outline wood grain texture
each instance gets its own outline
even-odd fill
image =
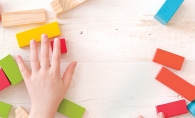
[[[86,1],[88,0],[55,0],[51,2],[51,5],[56,15],[57,16],[58,16],[69,10],[74,8]]]
[[[31,9],[44,7],[48,12],[48,22],[59,20],[60,27],[62,33],[60,37],[65,37],[67,45],[68,53],[62,56],[61,61],[61,73],[63,73],[69,63],[76,60],[78,63],[71,85],[65,98],[70,100],[86,108],[86,112],[83,118],[137,118],[140,114],[147,118],[156,118],[156,113],[155,106],[161,104],[182,99],[183,98],[154,79],[161,66],[151,61],[157,47],[185,57],[183,66],[180,72],[173,70],[172,71],[190,83],[195,85],[195,51],[194,47],[195,43],[195,19],[194,0],[186,0],[166,27],[157,22],[153,17],[165,1],[163,0],[90,0],[79,7],[61,15],[59,19],[57,19],[50,5],[48,0],[27,0],[0,0],[1,6],[3,6],[2,11],[15,11],[21,9]],[[21,55],[30,69],[30,59],[29,46],[22,49],[18,48],[15,38],[15,33],[30,29],[39,25],[28,26],[16,27],[8,29],[4,29],[0,26],[0,59],[9,53],[14,56]],[[30,100],[24,81],[16,86],[11,86],[0,92],[0,99],[11,104],[16,108],[22,105],[29,113],[31,106]],[[179,118],[192,118],[194,117],[190,113],[176,117]],[[58,112],[54,118],[68,118]],[[14,108],[12,109],[9,118],[15,118]]]
[[[15,116],[16,114],[15,118],[28,118],[28,115],[24,109],[20,106],[21,107],[18,107],[15,111]]]
[[[2,13],[2,23],[3,27],[8,27],[21,25],[32,24],[38,23],[42,23],[46,22],[46,14],[45,9],[37,9],[35,10],[30,10],[22,11],[12,12]]]

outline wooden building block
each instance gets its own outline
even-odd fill
[[[85,2],[86,1],[88,0],[55,0],[51,2],[51,6],[53,9],[56,15],[57,16],[58,16],[67,11],[72,9]]]
[[[167,118],[183,114],[188,113],[188,111],[186,105],[186,101],[184,100],[181,100],[177,101],[169,103],[156,106],[156,109],[157,113],[162,112],[163,112],[166,118]]]
[[[60,35],[60,31],[59,27],[58,22],[52,22],[52,23],[41,26],[33,29],[29,30],[16,34],[17,39],[19,47],[23,47],[28,45],[30,44],[30,40],[34,39],[35,40],[38,42],[41,40],[41,36],[42,34],[46,34],[48,37],[49,38],[50,38]]]
[[[11,105],[0,101],[0,117],[4,118],[8,118],[10,111],[12,106]]]
[[[191,114],[195,117],[195,100],[193,101],[189,104],[188,103],[187,107]]]
[[[0,66],[0,91],[9,86],[10,84],[10,83],[4,72]]]
[[[166,0],[165,2],[160,9],[156,14],[154,17],[154,18],[164,25],[166,25],[170,20],[181,5],[184,1],[185,0]]]
[[[64,100],[60,103],[59,109],[58,107],[58,112],[63,114],[71,118],[82,118],[83,115],[85,111],[85,108],[82,107],[66,99],[62,99]]]
[[[177,70],[180,70],[183,64],[185,58],[181,56],[165,51],[161,49],[157,49],[153,59],[153,62],[155,62],[169,67]]]
[[[176,92],[184,97],[190,101],[193,101],[195,98],[195,87],[189,83],[178,76],[167,69],[163,67],[162,68],[156,77],[156,79],[162,83]]]
[[[62,38],[60,39],[61,47],[61,54],[67,53],[67,51],[66,42],[64,38]],[[51,46],[53,52],[53,45],[54,41],[51,41]]]
[[[63,13],[64,13],[64,11],[61,5],[59,0],[55,0],[51,2],[51,6],[53,9],[56,15],[57,16],[58,16]]]
[[[15,111],[15,113],[16,117],[14,118],[28,118],[29,115],[28,115],[24,109],[20,106],[21,107],[18,107]]]
[[[17,84],[23,80],[23,78],[18,67],[18,66],[15,61],[11,55],[9,55],[5,57],[1,60],[0,61],[0,65],[4,71],[4,72],[8,78],[12,85],[16,85]]]
[[[20,11],[14,12],[2,13],[2,23],[3,27],[8,27],[22,25],[29,24],[42,23],[46,22],[46,14],[44,9],[36,9],[34,10]]]

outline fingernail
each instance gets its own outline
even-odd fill
[[[158,113],[158,115],[159,117],[163,117],[164,118],[164,114],[162,112]]]
[[[46,34],[42,34],[42,38],[47,38],[47,35]]]
[[[59,42],[59,38],[55,38],[54,40],[55,42]]]
[[[77,65],[77,62],[73,62],[74,69]]]
[[[32,39],[30,42],[31,45],[34,45],[35,43],[34,39],[33,41]]]

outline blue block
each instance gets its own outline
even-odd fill
[[[193,101],[189,104],[188,103],[187,107],[191,114],[195,117],[195,100]]]
[[[154,18],[163,24],[166,25],[170,20],[175,13],[184,1],[185,0],[166,0],[162,7],[160,9],[154,17]]]

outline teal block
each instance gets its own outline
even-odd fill
[[[187,107],[191,114],[195,117],[195,100],[193,101],[189,104],[188,103]]]
[[[10,111],[12,106],[11,105],[0,101],[0,117],[4,118],[8,118]]]
[[[8,55],[1,60],[0,61],[0,67],[2,67],[4,71],[4,72],[8,78],[12,85],[16,85],[17,84],[23,80],[23,78],[21,74],[17,64],[11,55]]]
[[[64,115],[69,117],[70,118],[82,118],[83,115],[85,111],[85,108],[82,107],[66,99],[63,99],[62,102],[61,102],[59,107],[58,108],[58,112],[64,114]]]
[[[156,14],[154,17],[154,18],[164,25],[166,25],[170,20],[181,5],[184,1],[185,0],[166,0],[162,7],[160,9]]]

